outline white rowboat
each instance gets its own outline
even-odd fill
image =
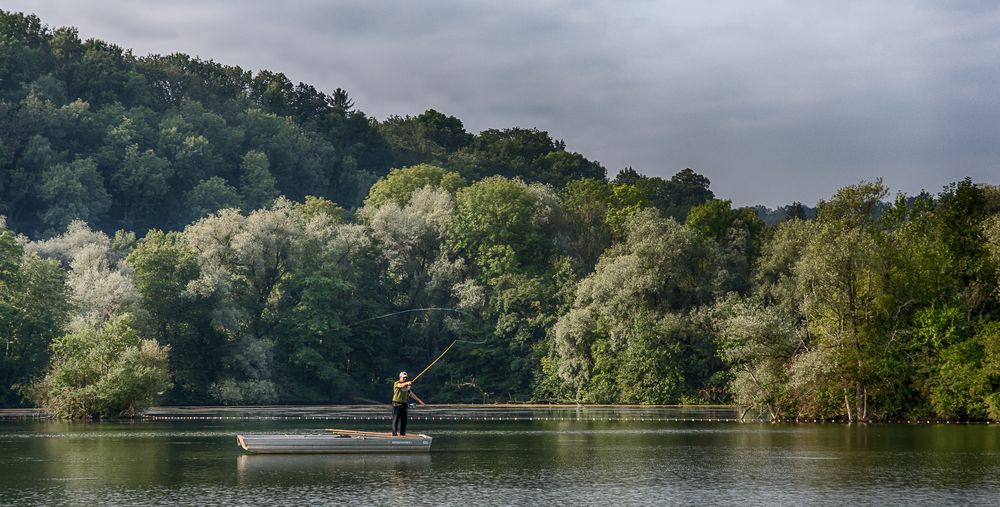
[[[328,434],[257,434],[237,435],[238,444],[248,452],[258,454],[312,454],[335,453],[427,453],[430,449],[433,438],[422,434],[414,434],[403,436],[395,436],[385,433],[330,429]]]

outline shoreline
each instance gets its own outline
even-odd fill
[[[787,424],[889,425],[995,425],[997,421],[986,420],[982,421],[938,419],[906,419],[876,420],[859,422],[839,419],[805,418],[772,419],[759,417],[748,417],[741,421],[737,415],[740,409],[734,405],[644,405],[503,403],[499,404],[428,404],[416,409],[410,418],[415,421],[444,422],[473,421],[512,421],[639,422],[721,422]],[[388,404],[326,404],[322,405],[248,405],[164,406],[152,407],[134,418],[111,418],[100,420],[75,420],[71,422],[137,422],[219,420],[316,420],[347,421],[353,424],[363,424],[389,420],[390,416],[385,410]],[[0,408],[0,422],[18,420],[55,420],[41,409],[31,408]]]

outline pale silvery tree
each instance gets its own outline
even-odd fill
[[[71,262],[71,269],[66,281],[71,291],[71,301],[77,313],[76,317],[91,326],[99,326],[117,315],[136,311],[140,296],[132,279],[131,274],[124,265],[112,265],[109,259],[111,252],[105,245],[91,244],[80,249]]]
[[[392,201],[375,208],[364,208],[361,213],[362,219],[370,228],[372,236],[380,245],[381,252],[387,263],[387,274],[398,283],[423,272],[435,258],[440,250],[446,225],[451,216],[454,206],[450,195],[445,191],[428,186],[414,192],[406,206],[402,207]]]
[[[556,352],[558,358],[557,373],[561,379],[568,384],[579,397],[590,378],[592,373],[593,360],[590,354],[590,350],[596,338],[596,327],[595,312],[588,307],[573,308],[559,319],[553,329]]]
[[[734,296],[716,304],[715,310],[720,357],[730,366],[731,379],[729,389],[736,404],[744,408],[741,419],[748,410],[766,411],[772,420],[779,420],[791,407],[785,388],[788,382],[788,373],[786,366],[791,360],[801,342],[800,332],[793,319],[781,313],[781,307],[765,305],[754,299],[744,299]]]
[[[138,309],[139,295],[131,275],[130,268],[122,262],[120,253],[113,250],[111,240],[104,232],[91,230],[83,221],[73,221],[65,233],[45,241],[29,242],[26,246],[27,250],[35,252],[42,257],[58,259],[69,267],[67,281],[73,313],[70,325],[75,330],[83,326],[100,327],[114,316],[125,313],[135,313]]]
[[[110,238],[103,232],[91,229],[83,220],[74,220],[67,227],[66,232],[46,240],[26,242],[25,246],[27,251],[38,253],[39,257],[57,259],[67,268],[77,252],[87,245],[96,244],[107,248],[111,246]]]
[[[272,359],[274,342],[271,332],[278,323],[282,312],[281,284],[288,274],[288,266],[294,243],[301,240],[306,220],[290,201],[280,197],[272,207],[243,215],[236,209],[226,209],[189,225],[182,235],[182,240],[196,252],[201,276],[188,285],[190,295],[213,302],[213,326],[237,344],[226,361],[233,378],[221,381],[211,391],[224,401],[241,402],[262,402],[275,401],[277,396],[272,380]]]
[[[876,329],[885,278],[875,233],[865,228],[845,226],[845,222],[821,221],[803,252],[802,258],[795,266],[795,274],[803,299],[801,308],[813,339],[808,349],[792,368],[792,384],[803,388],[800,407],[808,414],[823,415],[827,414],[840,415],[834,407],[840,405],[849,420],[865,421],[869,416],[869,400],[877,390],[869,390],[869,384],[876,381],[877,363],[887,351],[878,345],[884,337]],[[806,363],[814,366],[806,369]]]
[[[559,362],[558,373],[563,380],[578,387],[577,398],[585,398],[594,376],[601,375],[605,393],[600,396],[603,401],[620,401],[614,397],[621,395],[645,401],[676,395],[682,365],[673,356],[684,351],[685,313],[711,301],[715,294],[726,288],[717,248],[709,241],[671,219],[661,217],[655,210],[642,210],[627,223],[627,238],[604,253],[593,273],[578,284],[573,308],[559,319],[554,329],[555,346]],[[644,393],[635,391],[625,380],[637,376],[626,364],[626,357],[634,357],[634,364],[649,363],[658,373],[649,372],[650,377],[662,377],[661,385],[650,384]]]
[[[361,215],[385,262],[385,276],[393,289],[392,304],[402,308],[419,308],[451,306],[453,289],[462,279],[464,272],[463,261],[450,255],[446,246],[447,227],[454,213],[454,201],[451,194],[446,190],[428,185],[413,192],[405,206],[390,202],[377,207],[363,209]],[[451,315],[427,313],[411,320],[409,330],[426,340],[437,335],[442,326],[451,327],[457,324]],[[428,346],[436,345],[428,342]]]
[[[237,209],[226,209],[189,225],[182,235],[183,241],[196,252],[201,276],[189,284],[188,292],[199,297],[217,297],[222,302],[217,309],[215,323],[218,329],[234,339],[245,334],[265,335],[268,327],[266,308],[276,302],[278,285],[286,272],[286,266],[293,242],[302,234],[302,215],[293,209],[292,203],[284,199],[278,199],[273,207],[254,211],[248,215],[242,215]]]
[[[562,211],[559,198],[550,185],[538,183],[532,183],[527,186],[528,193],[531,194],[535,201],[533,210],[532,221],[536,226],[546,226],[554,222],[555,215]]]

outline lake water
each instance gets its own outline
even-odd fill
[[[119,423],[72,423],[0,418],[0,505],[180,504],[185,505],[865,505],[1000,505],[1000,425],[913,424],[879,425],[737,423],[730,409],[623,408],[543,409],[413,408],[410,430],[435,437],[430,455],[283,456],[247,455],[236,444],[236,433],[314,433],[329,427],[384,430],[386,409],[369,407],[273,408],[248,410],[173,409],[154,412],[161,420]]]

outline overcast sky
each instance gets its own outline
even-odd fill
[[[244,68],[275,70],[326,91],[345,87],[361,110],[378,118],[419,113],[430,108],[461,118],[470,132],[495,127],[538,127],[567,142],[568,148],[603,163],[611,176],[630,165],[642,173],[668,177],[687,166],[709,177],[716,195],[739,204],[784,204],[796,200],[812,204],[841,186],[881,176],[893,190],[937,192],[946,183],[970,176],[977,181],[1000,184],[1000,4],[987,1],[918,2],[878,1],[731,1],[679,2],[653,1],[538,1],[513,2],[454,0],[263,1],[7,0],[0,9],[37,13],[49,26],[77,26],[83,38],[97,37],[133,49],[136,54],[181,52]]]

